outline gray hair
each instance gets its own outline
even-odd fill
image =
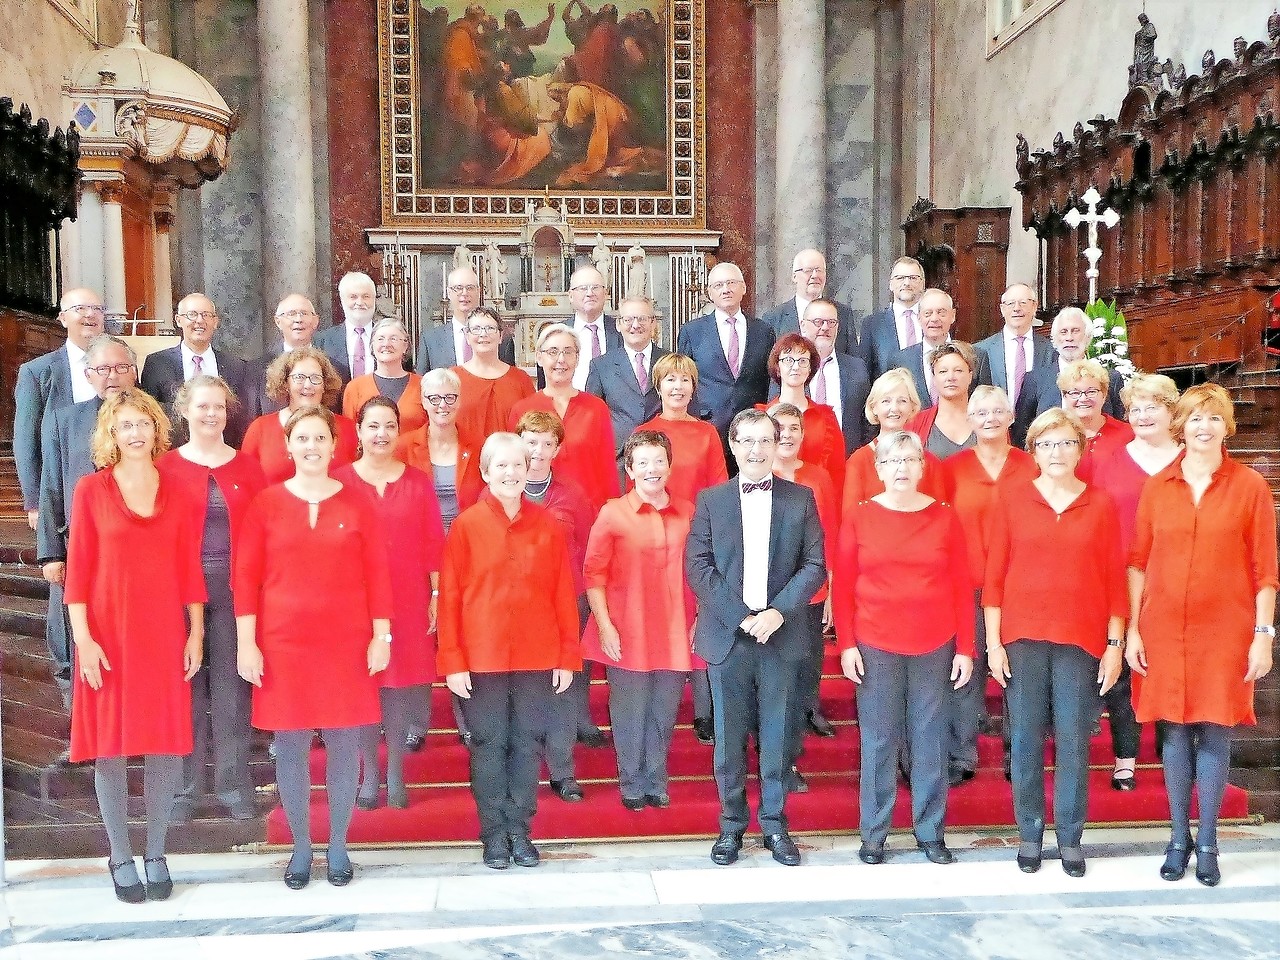
[[[377,289],[375,284],[371,277],[362,272],[349,272],[340,279],[338,286],[338,292],[341,295],[351,289],[358,287],[366,287],[373,290],[375,294]]]
[[[86,347],[85,354],[85,360],[86,366],[91,366],[93,358],[110,346],[115,345],[121,347],[128,355],[132,364],[137,368],[137,355],[133,348],[125,341],[118,337],[103,333],[93,338]]]
[[[372,328],[370,335],[370,339],[377,335],[382,329],[393,328],[397,329],[408,338],[409,334],[405,323],[400,319],[396,317],[383,317],[376,320]]]
[[[539,330],[536,341],[536,350],[540,352],[543,348],[547,340],[556,335],[561,334],[567,334],[574,342],[576,346],[578,342],[577,336],[573,329],[564,323],[560,322],[554,322],[545,325]]]
[[[493,459],[501,448],[508,447],[514,447],[518,449],[524,454],[526,466],[529,462],[529,455],[527,446],[520,436],[514,433],[503,431],[492,433],[485,441],[479,456],[479,465],[482,473],[488,473]]]
[[[910,454],[923,459],[924,455],[924,448],[920,437],[914,432],[902,430],[892,432],[878,441],[876,448],[877,461],[885,460],[892,453],[901,448],[907,448]]]
[[[983,384],[976,387],[970,397],[967,409],[968,413],[973,413],[980,405],[989,401],[999,404],[1001,409],[1013,413],[1012,404],[1006,392],[999,386]]]
[[[437,389],[457,393],[461,392],[461,379],[449,368],[442,367],[432,369],[423,375],[421,386],[424,393],[428,391]]]

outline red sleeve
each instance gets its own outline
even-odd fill
[[[836,489],[843,488],[845,469],[844,440],[839,422],[831,408],[824,406],[823,421],[824,448],[821,465],[826,471]]]
[[[614,541],[616,534],[612,523],[613,509],[607,504],[597,518],[591,529],[588,539],[583,568],[584,584],[586,588],[603,588],[607,586],[609,568],[614,550]]]
[[[370,619],[391,619],[393,607],[387,540],[380,516],[374,504],[363,495],[355,495],[350,498],[358,513],[362,543],[362,561]]]
[[[469,521],[464,512],[456,519],[446,540],[442,559],[437,614],[437,668],[444,676],[469,670],[468,663],[462,637],[462,624],[463,590],[469,564]]]
[[[1126,568],[1121,546],[1120,524],[1114,500],[1099,489],[1098,494],[1102,497],[1100,529],[1098,533],[1098,541],[1103,552],[1104,574],[1107,590],[1107,616],[1128,620],[1129,609]]]
[[[982,602],[984,607],[997,608],[1003,606],[1003,594],[1006,574],[1011,550],[1011,521],[1008,515],[1009,509],[1003,499],[997,499],[992,510],[992,521]]]
[[[874,450],[868,446],[863,446],[850,455],[846,462],[845,478],[842,492],[841,511],[844,516],[848,516],[850,512],[857,504],[868,498],[864,482],[862,464],[866,457],[861,451],[866,450],[874,457]]]
[[[337,444],[332,464],[336,466],[352,463],[357,459],[358,437],[354,422],[344,416],[336,417],[337,429]]]
[[[857,523],[864,513],[856,509],[847,515],[840,535],[832,589],[833,597],[833,616],[835,623],[838,649],[842,652],[857,646],[855,625],[856,615],[856,602],[855,591],[858,574]]]
[[[1257,482],[1261,476],[1255,476],[1252,504],[1242,506],[1249,511],[1245,533],[1246,543],[1251,562],[1251,576],[1255,594],[1268,587],[1276,589],[1280,582],[1277,575],[1277,517],[1269,486],[1264,482]]]
[[[924,455],[924,470],[920,486],[920,491],[935,499],[943,502],[950,503],[954,496],[954,489],[949,482],[949,474],[944,470],[942,461],[927,450]]]
[[[1139,498],[1134,534],[1129,556],[1125,559],[1128,565],[1140,571],[1145,571],[1149,559],[1153,538],[1153,516],[1155,509],[1155,502],[1164,481],[1153,478],[1150,482],[1146,483]]]
[[[518,401],[513,405],[509,413],[507,427],[508,432],[515,433],[520,418],[532,405],[527,398]]]
[[[100,488],[101,483],[95,476],[82,479],[74,489],[71,515],[75,517],[75,522],[70,527],[64,586],[64,604],[88,604],[93,571],[98,553],[98,536],[94,503],[94,492]]]
[[[258,615],[261,607],[261,592],[265,575],[266,527],[268,508],[265,502],[269,494],[265,491],[254,498],[243,520],[233,568],[233,603],[236,616]]]
[[[947,562],[957,623],[957,652],[971,657],[975,656],[976,640],[976,631],[973,607],[973,591],[969,575],[968,554],[964,531],[955,508],[948,508],[949,527],[947,543]]]
[[[358,395],[358,388],[355,380],[347,383],[343,390],[342,397],[342,415],[354,421],[356,417],[361,403],[364,398]]]
[[[560,642],[560,648],[556,663],[559,669],[578,671],[582,669],[582,661],[577,598],[570,562],[567,539],[554,521],[549,521],[557,546],[553,545],[551,553],[557,569],[552,600]]]

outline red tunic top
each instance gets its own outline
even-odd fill
[[[561,669],[581,670],[579,619],[567,544],[559,523],[544,509],[526,501],[512,521],[499,501],[486,489],[477,503],[457,516],[446,542],[440,580],[438,670],[446,676],[466,671],[488,673]]]
[[[427,419],[421,396],[421,376],[416,373],[409,373],[407,385],[396,404],[400,417],[399,425],[401,434],[415,430],[424,425]],[[362,405],[373,397],[380,396],[381,392],[374,374],[367,374],[350,381],[344,389],[342,401],[342,414],[355,423]]]
[[[351,489],[362,490],[370,497],[379,516],[386,541],[393,608],[391,620],[392,646],[388,668],[375,676],[383,687],[406,687],[435,683],[435,635],[430,630],[431,573],[439,571],[445,536],[432,479],[418,469],[408,465],[400,479],[387,484],[382,494],[360,477],[352,464],[334,470],[332,476]]]
[[[284,425],[280,422],[279,413],[273,412],[256,418],[248,427],[241,448],[242,452],[257,459],[268,484],[280,483],[294,476],[295,467],[287,452]],[[358,443],[355,423],[342,415],[335,415],[337,431],[336,444],[331,468],[354,462]]]
[[[839,422],[831,406],[810,401],[803,413],[803,424],[804,436],[799,457],[804,463],[818,466],[825,471],[837,490],[843,489],[846,464],[844,449],[844,439]],[[775,400],[770,403],[755,404],[755,408],[767,412],[777,405],[779,401]]]
[[[562,420],[565,435],[554,463],[555,474],[573,482],[588,497],[593,517],[608,500],[618,496],[619,488],[615,441],[610,410],[602,399],[580,390],[569,402]],[[521,416],[529,409],[557,413],[554,400],[544,392],[540,391],[516,404],[511,410],[508,427],[513,433]]]
[[[1137,620],[1148,663],[1148,674],[1134,695],[1138,721],[1165,720],[1180,723],[1210,722],[1228,726],[1255,723],[1253,684],[1243,682],[1255,622],[1257,593],[1266,587],[1277,588],[1276,511],[1266,481],[1255,471],[1225,456],[1197,506],[1181,473],[1182,457],[1150,479],[1141,496],[1129,564],[1147,574]]]
[[[1127,589],[1115,507],[1107,493],[1088,485],[1061,514],[1056,513],[1032,482],[1009,487],[994,505],[982,606],[1001,609],[1001,642],[1007,644],[1026,639],[1077,645],[1099,659],[1106,650],[1109,617],[1127,617]]]
[[[394,614],[385,534],[373,503],[358,489],[346,486],[319,504],[316,527],[309,526],[309,505],[282,485],[270,486],[255,498],[243,523],[240,548],[233,574],[235,615],[257,617],[256,639],[265,661],[261,686],[253,690],[252,724],[260,729],[277,730],[359,726],[379,722],[381,714],[376,680],[368,674],[367,657],[374,619],[390,619]]]
[[[207,600],[199,556],[201,507],[181,484],[162,472],[152,515],[144,518],[128,509],[110,468],[83,478],[75,487],[65,583],[65,603],[85,604],[90,635],[101,647],[111,669],[102,671],[103,686],[95,692],[81,677],[78,662],[74,665],[70,755],[72,761],[151,754],[187,754],[192,750],[191,688],[184,679],[183,653],[188,634],[184,605]]]
[[[804,460],[796,471],[794,481],[811,489],[814,495],[820,523],[823,532],[824,556],[828,571],[833,571],[838,544],[841,519],[836,499],[835,488],[825,469]],[[812,599],[811,603],[820,603],[826,600],[829,593],[829,582],[824,582]]]
[[[570,480],[562,479],[554,474],[541,504],[526,495],[526,499],[547,511],[560,525],[566,539],[574,585],[575,597],[580,596],[585,592],[583,569],[587,544],[596,513],[583,490]],[[558,455],[555,464],[559,462]]]
[[[726,481],[728,476],[721,439],[714,425],[702,420],[667,420],[660,415],[639,426],[636,430],[653,430],[666,434],[672,443],[671,473],[666,486],[671,497],[695,503],[697,494],[708,487]]]
[[[842,514],[847,515],[855,505],[885,491],[885,486],[880,480],[876,471],[876,452],[877,438],[854,451],[847,460],[841,503]],[[918,488],[920,492],[940,501],[950,502],[951,496],[946,476],[942,468],[942,461],[926,450],[924,454],[923,474]]]
[[[459,512],[474,504],[485,486],[479,470],[479,452],[482,441],[477,442],[459,432],[455,480]],[[398,439],[395,454],[398,460],[416,468],[432,478],[433,466],[430,455],[428,434],[431,426],[427,424],[408,434],[402,433]]]
[[[241,523],[252,500],[267,484],[257,460],[240,451],[232,459],[222,466],[210,468],[186,459],[177,449],[167,452],[159,458],[156,465],[160,472],[169,476],[186,488],[199,507],[197,528],[203,532],[208,502],[208,481],[211,474],[217,484],[228,510],[233,561]]]
[[[604,588],[610,617],[620,637],[621,659],[615,665],[633,671],[669,670],[683,672],[691,670],[691,628],[696,612],[696,600],[684,576],[684,549],[694,509],[690,502],[673,497],[661,511],[646,503],[633,491],[606,504],[591,530],[585,569],[586,587]],[[586,658],[613,666],[614,662],[602,653],[594,617],[589,622],[582,642]]]
[[[1112,498],[1116,505],[1120,524],[1122,556],[1127,558],[1131,549],[1135,532],[1137,511],[1140,497],[1150,476],[1131,456],[1126,444],[1115,451],[1106,459],[1095,462],[1093,470],[1094,485],[1106,491]]]
[[[1109,458],[1135,438],[1134,432],[1128,423],[1104,414],[1104,420],[1099,432],[1088,438],[1076,471],[1077,477],[1087,483],[1093,482],[1094,471],[1097,464]]]
[[[522,370],[511,365],[502,376],[495,379],[479,377],[459,366],[451,368],[461,381],[457,426],[460,431],[484,439],[493,433],[506,430],[511,411],[518,402],[534,394],[533,380]]]
[[[965,534],[971,580],[975,590],[981,589],[984,583],[991,528],[991,515],[994,504],[1006,495],[1008,488],[1032,481],[1039,473],[1032,456],[1012,446],[997,478],[992,479],[973,449],[964,450],[942,462],[948,485],[953,491],[953,502]]]
[[[838,644],[841,651],[863,644],[887,652],[910,655],[928,654],[955,638],[957,653],[973,657],[975,644],[972,590],[967,576],[965,538],[957,515],[953,508],[936,500],[917,512],[894,511],[874,501],[863,501],[847,513],[840,539],[833,586],[833,608]]]

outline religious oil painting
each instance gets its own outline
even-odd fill
[[[564,200],[568,214],[605,224],[700,225],[704,220],[703,0],[618,0],[611,2],[509,0],[496,4],[415,0],[379,0],[384,219],[387,224],[440,225],[522,218],[536,195]]]

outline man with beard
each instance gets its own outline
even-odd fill
[[[375,364],[370,343],[377,296],[375,284],[367,274],[349,271],[339,282],[338,289],[345,320],[315,334],[312,344],[322,350],[334,363],[345,385],[349,380],[375,371]]]

